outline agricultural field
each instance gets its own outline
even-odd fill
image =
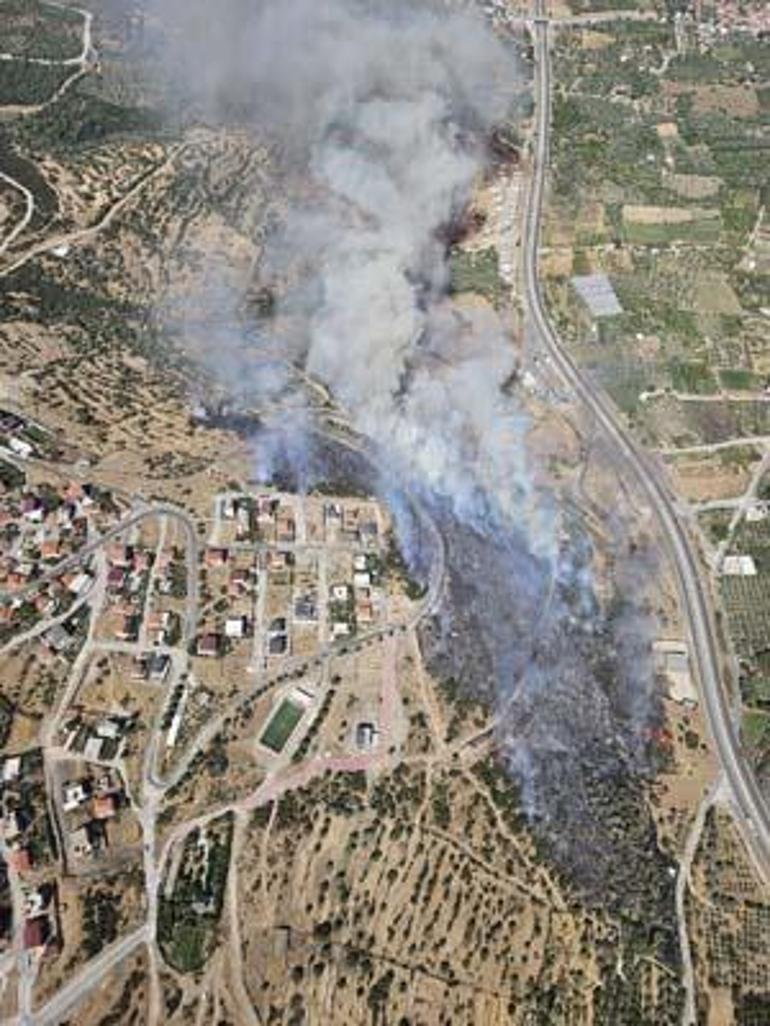
[[[761,452],[752,446],[735,446],[708,453],[689,453],[667,456],[666,461],[671,479],[678,494],[692,502],[705,502],[723,499],[728,500],[742,495],[750,484],[752,476],[761,458]]]
[[[422,1022],[562,1022],[567,1015],[589,1016],[591,999],[581,980],[602,980],[595,1014],[630,1023],[640,1002],[653,1022],[676,1023],[681,993],[663,963],[642,955],[646,942],[633,926],[623,932],[629,969],[628,991],[613,986],[607,955],[607,922],[597,908],[589,913],[574,896],[564,902],[559,881],[524,831],[515,791],[497,763],[492,759],[427,773],[422,766],[403,764],[372,782],[362,773],[339,773],[284,795],[274,807],[257,810],[250,822],[237,867],[242,899],[236,912],[241,924],[245,986],[260,1015],[274,1008],[275,1022],[293,1021],[285,1016],[319,1013],[344,1023],[408,1021],[410,1008],[420,1008]]]
[[[727,426],[710,409],[689,409],[692,398],[721,396],[742,401],[761,394],[767,374],[765,307],[770,303],[770,280],[750,251],[768,194],[766,173],[767,53],[750,35],[735,35],[701,53],[694,33],[662,19],[648,22],[610,22],[599,33],[586,29],[559,30],[556,35],[552,199],[546,233],[550,259],[544,264],[548,297],[560,329],[649,443],[676,444],[723,438],[738,420],[736,434],[752,432],[741,427],[747,411],[729,410]],[[606,273],[624,311],[618,316],[594,319],[569,282],[573,274]],[[682,428],[677,442],[670,428],[672,408]],[[761,431],[767,423],[764,412],[754,411]],[[669,392],[664,412],[658,405]]]
[[[542,263],[546,297],[558,329],[580,362],[608,392],[643,445],[660,453],[672,491],[691,508],[713,567],[730,641],[737,657],[744,710],[741,735],[766,787],[770,787],[770,528],[760,512],[748,523],[734,509],[752,487],[761,503],[769,498],[756,478],[770,430],[768,319],[770,307],[770,269],[766,215],[770,194],[767,170],[770,50],[740,19],[763,5],[744,5],[734,17],[744,28],[708,28],[714,5],[705,4],[683,16],[637,21],[612,19],[599,26],[555,29],[551,191],[544,241],[548,251]],[[618,301],[613,314],[597,314],[579,294],[574,277],[602,275]],[[723,556],[749,555],[755,560],[756,574],[718,573]],[[605,5],[573,1],[571,11],[602,10]]]
[[[704,1021],[756,1026],[768,1021],[770,1006],[767,996],[770,985],[770,962],[766,940],[770,922],[770,906],[766,892],[757,883],[734,826],[724,811],[714,808],[708,812],[693,868],[692,877],[693,884],[687,911],[698,976],[699,1004],[704,1013]]]
[[[502,282],[499,272],[499,260],[497,251],[491,247],[477,251],[470,251],[459,249],[453,251],[450,261],[451,289],[453,293],[475,293],[483,296],[490,302],[496,305],[500,302],[502,293]]]
[[[728,550],[729,554],[751,556],[757,574],[749,576],[721,576],[722,601],[726,612],[731,639],[741,665],[741,688],[744,705],[743,740],[763,778],[770,777],[770,521],[764,519],[754,523],[743,522],[733,536]]]

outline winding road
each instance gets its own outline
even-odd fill
[[[692,544],[676,512],[674,499],[654,466],[623,425],[604,393],[579,369],[545,313],[538,274],[538,251],[546,173],[549,156],[550,108],[550,62],[547,20],[544,15],[543,0],[535,0],[534,36],[536,67],[537,138],[534,170],[527,214],[524,262],[527,304],[535,329],[554,366],[590,412],[623,463],[633,474],[655,513],[669,550],[678,585],[682,609],[688,625],[689,641],[708,725],[723,769],[735,816],[756,867],[770,880],[770,815],[756,780],[741,745],[722,678],[721,661],[713,612]]]
[[[696,554],[659,472],[624,427],[607,398],[579,369],[551,324],[544,308],[538,275],[539,238],[549,147],[550,115],[550,64],[547,21],[543,16],[543,0],[536,0],[536,15],[532,28],[536,56],[537,151],[527,213],[524,258],[527,303],[534,327],[553,364],[581,402],[586,406],[626,467],[633,473],[657,517],[669,548],[688,625],[690,648],[700,684],[704,709],[724,773],[724,780],[739,824],[756,864],[766,876],[770,876],[770,824],[763,798],[741,748],[721,674],[721,660],[709,597],[702,581]],[[152,979],[157,983],[155,923],[159,882],[173,845],[198,822],[203,823],[223,812],[216,809],[176,827],[156,854],[155,820],[160,796],[182,776],[194,756],[223,725],[234,708],[228,707],[197,734],[178,766],[163,780],[156,775],[154,747],[149,747],[144,769],[145,800],[139,809],[144,835],[145,869],[149,902],[147,923],[82,968],[63,989],[31,1017],[40,1026],[58,1021],[104,979],[110,968],[145,944],[153,961]],[[188,609],[186,641],[195,636],[198,600],[197,590],[198,542],[194,524],[175,506],[159,504],[134,513],[50,571],[52,577],[75,565],[148,516],[176,518],[187,535]],[[311,762],[303,771],[269,779],[241,804],[244,812],[326,768],[350,769],[353,763]],[[444,578],[444,554],[440,539],[426,597],[406,626],[432,611],[440,597]],[[338,650],[328,645],[315,655],[322,660]],[[396,628],[390,625],[371,631],[371,638]],[[158,1009],[156,992],[150,1021],[157,1021]],[[110,218],[130,199],[131,193],[114,208]],[[687,1015],[691,1017],[694,1005],[690,998]],[[18,258],[23,263],[36,248]],[[697,842],[696,832],[689,847],[693,850]],[[682,900],[685,878],[679,886]],[[87,231],[97,232],[104,222]],[[79,674],[73,673],[73,689]],[[239,694],[237,704],[248,697]],[[36,588],[49,574],[34,583]],[[51,247],[50,240],[39,248]]]
[[[21,193],[25,201],[25,209],[23,215],[6,236],[0,242],[0,254],[1,256],[15,240],[28,226],[34,214],[35,207],[34,198],[30,190],[22,184],[0,170],[0,180]]]

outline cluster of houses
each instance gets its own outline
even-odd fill
[[[41,952],[57,944],[60,932],[58,911],[57,890],[55,883],[46,882],[38,886],[23,886],[22,890],[24,922],[22,936],[22,944],[26,951]]]
[[[732,33],[746,33],[759,38],[770,33],[770,10],[762,0],[746,3],[741,0],[716,0],[715,9],[711,18],[703,18],[697,6],[696,13],[699,41],[706,46],[714,43],[717,37],[724,37]]]
[[[272,543],[293,543],[296,538],[296,522],[292,508],[281,501],[277,496],[269,495],[248,496],[244,495],[226,495],[220,498],[220,511],[223,522],[235,522],[235,540],[239,542],[254,541]]]
[[[128,801],[115,771],[98,767],[93,773],[87,768],[77,776],[64,782],[61,787],[61,801],[62,819],[68,854],[71,859],[89,859],[97,855],[108,843],[108,824],[117,818]]]
[[[0,808],[2,815],[0,824],[7,862],[10,870],[21,874],[29,872],[47,853],[49,831],[42,760],[42,753],[36,751],[5,756],[2,765]]]
[[[0,456],[24,460],[43,455],[48,455],[53,445],[53,438],[40,426],[35,424],[27,418],[11,411],[0,409]]]
[[[267,650],[267,654],[273,657],[286,655],[289,650],[289,637],[287,617],[275,617],[269,622],[266,634]]]
[[[115,543],[107,549],[108,568],[106,581],[108,598],[115,620],[114,635],[117,640],[132,642],[138,640],[141,623],[144,597],[154,556],[152,552],[138,546],[121,543]]]
[[[339,583],[332,585],[329,598],[330,627],[332,638],[343,637],[354,633],[359,626],[369,626],[376,622],[380,611],[379,595],[375,588],[380,582],[381,573],[378,558],[366,553],[358,553],[353,558],[353,576],[352,583]]]
[[[186,564],[183,555],[174,550],[163,550],[156,554],[154,550],[142,545],[119,542],[107,547],[107,572],[106,583],[109,623],[107,630],[115,640],[130,643],[138,641],[142,630],[148,586],[153,582],[153,596],[168,596],[178,598],[186,594]],[[171,608],[157,608],[153,602],[144,624],[147,645],[173,647],[180,641],[183,624],[182,614]]]
[[[319,600],[318,555],[279,547],[262,549],[246,555],[243,550],[215,544],[205,551],[205,564],[212,592],[220,593],[221,614],[215,625],[201,631],[196,640],[195,655],[215,659],[225,655],[242,639],[252,637],[255,631],[256,598],[259,587],[269,590],[265,605],[269,607],[273,601],[269,596],[280,594],[280,589],[291,589],[285,611],[274,606],[270,617],[258,625],[264,633],[264,652],[267,657],[282,657],[290,653],[293,628],[316,630],[322,617],[322,604]],[[330,633],[333,639],[354,634],[359,626],[365,627],[377,623],[382,613],[382,561],[377,550],[368,549],[343,557],[352,561],[352,572],[337,565],[338,576],[344,577],[329,587],[326,605]],[[346,521],[342,504],[324,503],[324,510],[339,508],[340,530],[354,532],[356,537],[378,538],[379,527],[366,506],[366,517],[362,516],[358,507],[350,507],[357,515]],[[279,606],[285,601],[281,594]]]
[[[67,720],[62,729],[62,745],[71,752],[83,755],[87,760],[108,761],[120,758],[126,738],[134,723],[134,718],[128,715],[114,714],[100,717],[87,714],[81,710],[75,710]]]
[[[226,582],[224,586],[226,611],[214,628],[203,630],[196,640],[196,655],[208,658],[216,658],[226,654],[233,645],[253,635],[253,597],[257,589],[258,571],[251,555],[246,563],[240,555],[223,546],[210,546],[205,553],[205,565],[208,571],[225,575]]]
[[[226,617],[223,624],[222,630],[207,630],[202,632],[197,639],[196,646],[196,655],[207,658],[215,658],[225,655],[231,648],[234,643],[253,635],[253,623],[251,618],[246,615],[235,615]]]
[[[327,540],[345,541],[354,544],[373,546],[378,544],[380,532],[379,524],[372,504],[355,504],[347,502],[334,501],[324,503],[323,512],[323,521]]]
[[[211,615],[202,626],[192,650],[196,656],[213,659],[227,655],[240,640],[260,634],[262,650],[266,658],[287,656],[295,644],[305,648],[328,618],[332,638],[354,633],[358,624],[375,624],[381,611],[377,587],[382,529],[377,504],[372,500],[299,499],[275,494],[242,495],[230,493],[218,496],[215,514],[217,525],[204,557],[209,596],[218,596]],[[319,571],[318,545],[351,546],[352,574],[336,564],[330,576],[348,580],[328,586]],[[226,526],[234,522],[234,531]]]
[[[280,544],[293,543],[296,539],[296,521],[292,508],[282,503],[278,498],[269,496],[258,496],[254,501],[254,518],[256,526],[256,537],[258,541],[267,543]]]
[[[2,869],[2,883],[3,899],[0,903],[0,935],[6,943],[13,937],[13,905],[9,884],[10,873],[16,878],[21,902],[19,913],[23,918],[20,941],[27,951],[41,951],[55,942],[59,934],[56,886],[50,883],[35,883],[29,875],[47,862],[47,842],[49,827],[42,759],[39,750],[4,757],[0,774],[2,818],[0,822],[5,859]]]
[[[89,485],[71,484],[58,489],[48,485],[7,492],[0,499],[0,591],[5,593],[0,605],[0,632],[10,633],[17,628],[30,626],[42,618],[62,614],[73,601],[90,589],[91,577],[85,568],[66,565],[66,559],[76,553],[86,542],[89,522],[99,511]],[[62,573],[50,573],[62,564]]]

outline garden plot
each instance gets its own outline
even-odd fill
[[[639,244],[663,244],[676,241],[697,242],[704,243],[717,241],[721,230],[721,216],[718,208],[706,207],[684,207],[625,204],[622,209],[622,216],[625,235],[629,242]]]
[[[692,454],[668,457],[667,463],[676,491],[690,501],[698,502],[737,497],[744,493],[750,482],[753,468],[760,456],[757,450],[750,446],[738,446],[712,454]]]
[[[676,173],[664,171],[662,178],[663,185],[670,190],[683,198],[690,200],[700,200],[710,198],[717,195],[722,185],[721,179],[715,176],[694,174]]]
[[[730,627],[730,632],[738,657],[752,665],[758,656],[770,648],[770,527],[766,519],[751,523],[745,522],[737,533],[730,550],[732,554],[750,556],[753,560],[757,571],[755,576],[721,577],[722,596]]]
[[[695,309],[700,312],[739,315],[742,311],[740,302],[728,279],[727,275],[718,271],[703,270],[697,274],[693,300]]]

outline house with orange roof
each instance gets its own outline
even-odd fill
[[[95,820],[104,820],[115,817],[117,811],[117,802],[114,794],[97,795],[93,801],[93,815]]]
[[[227,564],[229,557],[229,552],[227,548],[221,547],[211,547],[207,549],[205,560],[208,567],[221,567]]]
[[[46,560],[51,560],[59,558],[61,549],[60,548],[60,540],[56,537],[51,537],[43,541],[40,547],[41,559]]]
[[[33,860],[29,849],[25,847],[18,847],[10,850],[7,854],[7,861],[8,865],[14,872],[21,873],[30,871],[33,867]]]

